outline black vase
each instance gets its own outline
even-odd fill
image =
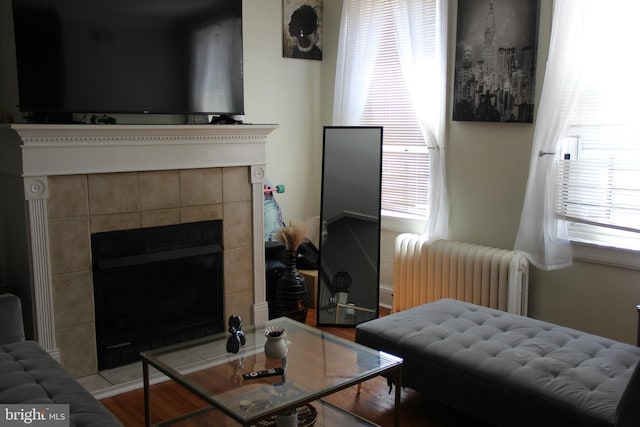
[[[286,253],[287,264],[284,272],[278,280],[276,285],[275,306],[275,310],[277,317],[287,317],[300,322],[305,323],[308,309],[308,297],[307,288],[303,278],[298,272],[296,263],[297,255],[297,251],[287,250]]]

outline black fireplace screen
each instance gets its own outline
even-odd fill
[[[146,350],[224,331],[223,308],[223,258],[221,221],[206,221],[194,223],[92,234],[92,258],[93,266],[98,368],[102,370],[139,360],[139,353]]]

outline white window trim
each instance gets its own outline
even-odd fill
[[[640,270],[640,251],[606,246],[573,240],[571,242],[573,253],[573,260],[601,264],[610,266],[635,270]]]
[[[399,216],[396,212],[391,213],[383,211],[381,215],[381,230],[399,233],[413,233],[420,234],[424,233],[427,225],[427,221]]]

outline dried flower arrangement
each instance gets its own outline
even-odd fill
[[[285,225],[274,232],[274,239],[284,244],[287,251],[296,251],[305,238],[309,227],[307,223],[303,222],[291,222],[290,220],[289,225]]]

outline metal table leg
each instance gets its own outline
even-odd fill
[[[400,405],[401,397],[402,375],[402,365],[399,365],[395,371],[395,405],[394,409],[395,413],[395,426],[400,427]]]

